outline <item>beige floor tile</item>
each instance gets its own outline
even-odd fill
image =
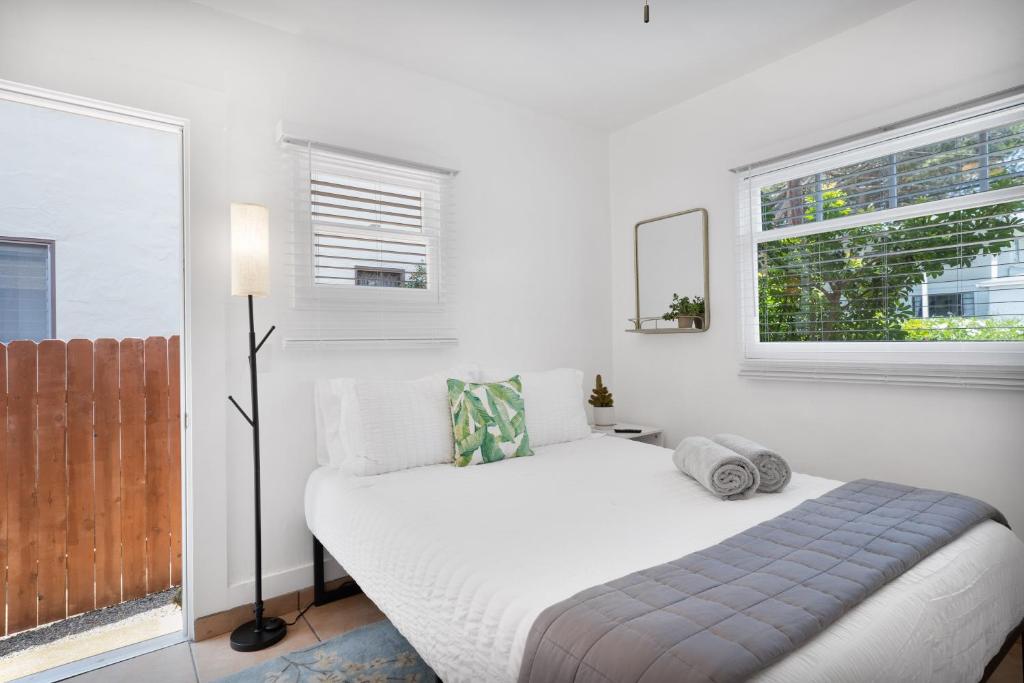
[[[196,677],[188,642],[175,645],[85,673],[67,680],[71,683],[110,683],[146,681],[148,683],[196,683]]]
[[[325,640],[359,627],[386,618],[365,595],[361,594],[339,600],[320,607],[312,607],[306,612],[305,617],[320,640]]]
[[[279,643],[262,651],[245,653],[232,650],[229,641],[230,637],[229,633],[191,644],[193,654],[200,681],[204,683],[258,664],[269,659],[314,645],[318,642],[316,635],[304,620],[300,619],[294,626],[289,627],[287,636]],[[293,612],[282,617],[287,621],[294,620],[299,612]]]

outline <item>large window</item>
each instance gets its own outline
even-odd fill
[[[0,238],[0,342],[6,343],[15,340],[29,340],[38,341],[54,337],[53,242]]]
[[[971,349],[984,349],[986,362],[1002,351],[1015,358],[1024,345],[1024,263],[1020,259],[1019,239],[1024,233],[1024,104],[1004,101],[981,112],[975,110],[891,132],[884,137],[857,141],[767,169],[749,169],[740,185],[741,235],[744,239],[746,357],[750,358],[842,358],[843,353],[878,359],[892,351],[885,360],[912,359],[904,352],[957,351],[957,362],[973,362]]]

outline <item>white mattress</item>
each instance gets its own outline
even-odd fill
[[[670,450],[606,436],[536,449],[536,456],[465,468],[438,465],[367,477],[352,477],[326,466],[312,473],[306,488],[306,515],[309,527],[446,683],[516,681],[530,625],[543,609],[586,588],[699,550],[830,490],[841,482],[796,473],[786,491],[738,501],[720,501],[673,468]],[[978,681],[986,662],[996,653],[1010,630],[1024,618],[1024,546],[1006,527],[987,521],[931,556],[881,590],[805,646],[758,675],[756,681]]]

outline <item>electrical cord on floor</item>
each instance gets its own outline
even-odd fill
[[[302,609],[293,621],[289,622],[285,622],[285,625],[289,627],[297,623],[300,618],[314,605],[314,602],[310,602],[306,607]]]

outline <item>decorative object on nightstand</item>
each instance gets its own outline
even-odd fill
[[[231,634],[230,643],[232,649],[245,652],[261,650],[273,645],[286,636],[287,626],[281,618],[263,616],[264,606],[262,597],[261,514],[259,414],[257,376],[257,353],[276,327],[272,326],[257,344],[254,329],[253,296],[267,297],[269,289],[269,211],[261,205],[232,203],[230,208],[231,226],[231,295],[246,296],[248,307],[248,357],[251,397],[250,416],[232,396],[227,397],[252,428],[253,458],[255,557],[255,597],[253,607],[255,619],[236,628]]]
[[[652,426],[624,423],[617,423],[608,427],[602,427],[596,430],[609,436],[637,441],[659,446],[663,446],[663,432],[661,428]]]
[[[593,408],[594,422],[596,426],[612,426],[615,422],[614,407],[614,401],[613,396],[603,383],[601,375],[599,373],[596,377],[596,385],[592,392],[589,402]]]

